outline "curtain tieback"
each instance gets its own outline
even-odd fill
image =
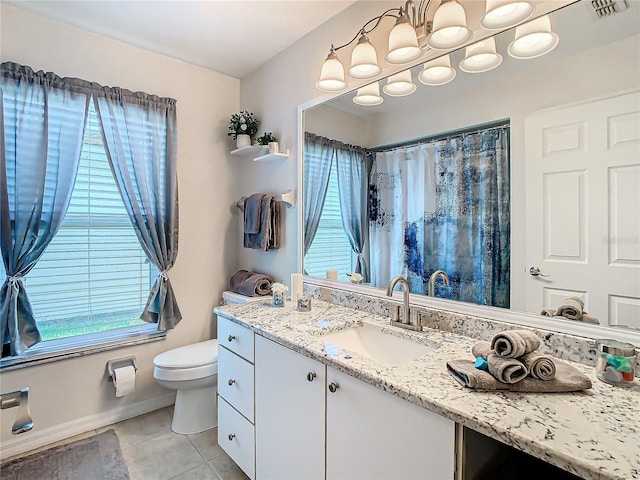
[[[6,280],[10,288],[17,288],[18,286],[18,282],[23,278],[21,274],[17,274],[13,276],[7,274]]]
[[[168,270],[164,270],[160,272],[159,275],[164,281],[167,281],[168,279],[168,273],[167,275]]]

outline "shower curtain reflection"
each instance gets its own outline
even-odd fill
[[[436,296],[455,300],[509,308],[510,257],[509,126],[503,124],[479,131],[450,135],[443,139],[424,140],[417,144],[377,152],[370,179],[370,236],[371,282],[374,286],[385,287],[393,276],[400,274],[407,275],[412,293],[427,294],[430,274],[439,269],[445,270],[451,281],[448,287],[436,284]]]

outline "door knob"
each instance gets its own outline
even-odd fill
[[[529,270],[529,274],[532,276],[539,276],[544,277],[548,277],[551,275],[542,274],[539,268],[537,267],[532,266]]]
[[[228,381],[228,385],[231,386],[235,383],[235,380],[233,379],[229,379]]]
[[[312,382],[316,377],[317,376],[315,372],[309,372],[307,375],[307,380],[310,382]]]
[[[329,384],[328,388],[331,393],[335,393],[339,388],[339,384],[335,382],[333,382]]]
[[[230,342],[234,340],[236,337],[232,335],[229,335],[228,337],[228,341]]]

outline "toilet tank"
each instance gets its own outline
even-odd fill
[[[243,295],[230,291],[224,291],[222,295],[223,299],[223,305],[242,304],[255,301],[260,301],[269,298],[269,296],[258,296],[250,297]]]

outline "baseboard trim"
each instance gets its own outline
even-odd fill
[[[62,440],[77,435],[106,426],[162,408],[174,404],[175,400],[175,391],[167,394],[100,413],[80,418],[58,425],[16,436],[14,440],[4,441],[0,447],[0,460],[4,460]]]

